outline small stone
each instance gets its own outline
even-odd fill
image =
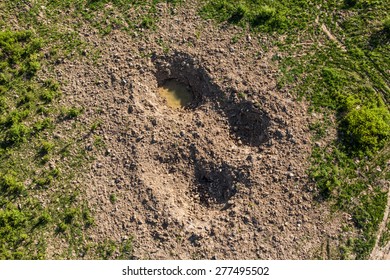
[[[275,132],[275,136],[279,138],[283,138],[284,137],[284,133],[280,130],[276,130]]]
[[[60,139],[61,137],[62,136],[58,133],[53,133],[53,138],[56,139]]]

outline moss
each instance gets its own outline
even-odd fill
[[[345,134],[345,140],[347,144],[353,147],[358,151],[362,153],[370,153],[378,150],[383,147],[386,142],[390,139],[390,113],[385,107],[377,108],[362,107],[360,108],[356,108],[350,111],[343,120],[343,127]]]

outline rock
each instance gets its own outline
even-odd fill
[[[279,138],[283,138],[284,137],[284,133],[280,130],[279,129],[275,131],[275,136]]]

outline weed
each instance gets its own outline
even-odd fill
[[[36,134],[48,128],[51,128],[53,125],[53,123],[51,119],[49,118],[44,118],[46,119],[36,121],[34,125],[33,126],[33,133]]]
[[[245,100],[246,98],[246,94],[242,92],[240,92],[237,94],[238,98],[243,99]]]
[[[112,258],[113,253],[116,251],[117,247],[115,242],[111,240],[107,240],[101,244],[100,243],[97,247],[97,253],[100,257],[102,259],[109,259],[111,256]]]
[[[78,215],[78,211],[80,211],[76,208],[70,208],[65,210],[63,221],[64,219],[65,224],[72,224],[76,219]]]
[[[36,226],[44,226],[48,224],[52,221],[52,217],[51,217],[50,213],[45,211],[46,212],[44,212],[39,216],[37,221]]]
[[[127,260],[129,260],[133,258],[133,238],[130,238],[126,240],[122,242],[122,243],[119,250],[120,254],[118,259]]]
[[[67,120],[77,118],[83,111],[83,109],[81,108],[71,107],[73,108],[63,108],[61,111],[61,115],[63,119]]]
[[[46,103],[49,103],[53,101],[56,97],[58,93],[55,91],[47,90],[47,89],[43,91],[40,96],[40,99]]]
[[[116,194],[112,193],[109,198],[111,203],[114,204],[117,202],[117,198]]]
[[[144,17],[141,22],[140,25],[141,28],[144,28],[149,29],[153,27],[154,25],[154,20],[152,18],[148,17]]]
[[[92,124],[90,130],[93,132],[94,131],[101,126],[102,122],[99,120],[96,121]]]
[[[42,142],[41,140],[41,144],[39,150],[39,154],[40,156],[44,156],[48,154],[48,153],[52,151],[55,145],[51,142],[43,140]]]
[[[42,188],[46,188],[51,185],[52,181],[53,181],[53,177],[51,176],[46,176],[46,177],[34,179],[36,180],[34,181],[37,187]]]
[[[100,148],[105,147],[105,144],[102,137],[97,135],[94,135],[94,146]]]
[[[7,194],[11,196],[18,196],[22,194],[25,190],[25,187],[23,183],[19,182],[18,181],[15,176],[16,174],[13,172],[0,176],[0,188],[2,192]]]
[[[220,22],[226,21],[230,23],[244,26],[249,25],[253,30],[271,32],[284,32],[289,29],[302,28],[307,24],[307,13],[306,11],[308,4],[304,5],[301,0],[298,5],[297,1],[284,2],[280,1],[260,1],[245,0],[239,2],[232,0],[210,0],[200,9],[200,14],[205,18],[213,18]]]
[[[27,141],[27,136],[28,136],[30,131],[29,131],[28,127],[23,124],[14,124],[6,131],[5,140],[5,144],[9,145],[13,145],[22,143]]]
[[[63,234],[67,231],[68,227],[69,226],[64,223],[64,222],[60,222],[57,226],[56,231],[57,234],[61,233]]]
[[[88,228],[94,225],[95,224],[94,219],[89,209],[87,208],[89,207],[84,207],[82,213],[82,217],[84,221],[85,227]]]

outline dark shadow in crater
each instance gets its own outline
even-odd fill
[[[204,159],[198,160],[194,159],[195,177],[195,190],[199,195],[201,204],[208,206],[212,204],[226,204],[238,191],[236,187],[239,183],[249,186],[250,185],[249,174],[244,168],[240,169],[223,162],[222,164],[218,165],[212,162],[207,161]]]
[[[210,202],[214,202],[219,204],[226,203],[237,191],[234,185],[234,175],[232,169],[225,163],[220,166],[216,166],[211,163],[201,162],[195,166],[195,174],[197,186],[197,192],[199,193],[201,202],[203,204],[209,204]]]
[[[155,74],[157,81],[159,87],[163,86],[168,80],[174,80],[181,84],[186,85],[193,95],[193,101],[186,107],[191,108],[195,108],[202,104],[206,99],[212,97],[209,95],[214,95],[215,90],[206,71],[198,65],[197,61],[189,55],[181,52],[177,52],[170,56],[153,56],[152,60],[156,67],[156,72]]]
[[[233,134],[245,144],[251,146],[258,146],[269,140],[268,129],[270,121],[269,117],[262,111],[258,108],[254,106],[252,102],[248,101],[244,101],[239,103],[231,103],[225,108],[225,112],[227,116],[230,125],[231,133]]]
[[[262,144],[268,140],[268,129],[270,120],[266,113],[252,104],[252,102],[245,100],[238,100],[232,97],[236,94],[232,90],[228,91],[223,91],[218,85],[213,82],[208,73],[195,58],[185,53],[177,52],[169,56],[153,56],[152,60],[156,68],[155,76],[159,87],[163,86],[166,82],[173,79],[189,88],[193,95],[192,102],[185,107],[188,109],[195,109],[205,103],[208,102],[213,105],[214,110],[219,112],[227,118],[230,126],[231,134],[235,136],[237,140],[241,140],[243,144],[251,146],[257,146]]]

